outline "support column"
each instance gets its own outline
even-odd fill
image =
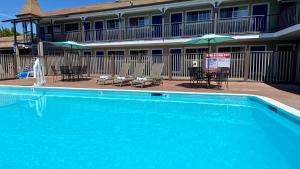
[[[43,42],[39,42],[38,45],[38,55],[43,62],[44,66],[45,71],[44,69],[45,76],[46,75],[48,75],[48,67],[47,60],[47,56],[44,55],[44,44]]]
[[[218,19],[219,15],[218,17],[219,13],[219,6],[218,2],[215,2],[213,9],[213,33],[216,34],[218,33]]]
[[[18,46],[17,37],[16,24],[14,21],[13,23],[14,39],[14,50],[15,54],[14,59],[14,74],[17,74],[20,70],[19,65],[20,67],[20,63],[19,56],[20,55]]]
[[[51,29],[52,27],[51,38],[52,42],[56,41],[55,40],[54,33],[54,25],[52,19],[51,21]]]
[[[165,10],[166,9],[162,8],[162,37],[163,41],[165,37]]]
[[[299,23],[300,23],[300,0],[297,0],[296,5],[296,22]]]
[[[108,57],[111,57],[111,73],[114,77],[115,73],[115,55],[113,55]]]
[[[248,48],[247,51],[245,53],[245,61],[244,66],[245,64],[244,69],[244,81],[248,81],[250,68],[250,56],[251,58],[250,54],[250,50]]]
[[[81,19],[80,25],[81,23],[81,39],[82,37],[81,41],[84,42],[85,42],[86,38],[85,37],[85,30],[84,23],[85,19],[83,16]]]
[[[30,26],[31,40],[31,45],[34,41],[34,37],[33,30],[33,23],[32,22],[34,21],[30,20]]]
[[[172,80],[172,56],[170,52],[169,51],[168,62],[168,76],[169,78],[167,79]]]
[[[122,31],[123,27],[124,26],[124,29],[125,27],[125,22],[124,25],[123,25],[122,22],[122,15],[120,12],[118,15],[119,25],[118,31],[119,30],[118,32],[119,40],[123,40],[122,37]],[[126,30],[126,28],[124,32],[125,34]]]

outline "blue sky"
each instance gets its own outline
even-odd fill
[[[47,11],[57,9],[69,7],[73,7],[91,4],[107,2],[111,2],[114,0],[39,0],[39,3],[43,11]],[[13,18],[20,10],[25,2],[25,0],[8,0],[10,1],[5,1],[6,3],[0,5],[0,21]],[[0,27],[10,27],[13,26],[9,23],[4,23],[0,22]]]

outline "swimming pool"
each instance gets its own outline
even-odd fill
[[[266,102],[267,99],[254,96],[242,95],[199,94],[187,93],[102,90],[88,90],[49,88],[16,87],[2,86],[0,90],[0,169],[9,169],[114,169],[118,168],[127,169],[197,169],[201,168],[210,169],[300,169],[300,118],[287,112],[281,108]]]

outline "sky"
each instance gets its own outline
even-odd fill
[[[70,7],[74,7],[98,3],[109,2],[113,2],[113,0],[39,0],[39,3],[43,11],[46,11],[58,9]],[[0,21],[6,20],[9,19],[16,17],[15,16],[21,9],[26,0],[11,0],[5,1],[5,4],[2,4],[4,0],[0,0]],[[12,27],[11,23],[6,23],[0,22],[0,27]]]

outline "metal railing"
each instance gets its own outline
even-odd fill
[[[156,56],[147,55],[143,56],[139,55],[131,56],[98,56],[94,55],[90,56],[82,56],[74,54],[70,54],[66,55],[49,55],[40,57],[45,68],[45,74],[52,75],[51,65],[59,69],[60,66],[67,65],[73,66],[84,65],[88,65],[88,71],[91,76],[108,75],[116,75],[120,70],[122,63],[131,63],[130,73],[133,73],[136,63],[145,63],[146,67],[144,72],[144,76],[149,76],[150,74],[152,64],[157,63],[164,63],[163,77],[167,79],[189,79],[189,73],[188,68],[192,66],[194,61],[197,61],[199,66],[204,67],[205,60],[204,59],[204,54],[183,54]],[[296,60],[297,56],[295,52],[291,51],[281,52],[265,51],[267,52],[237,52],[231,53],[230,74],[230,80],[246,80],[266,82],[292,82],[295,80]],[[18,71],[25,68],[32,67],[33,61],[39,56],[29,55],[21,55],[18,59],[13,55],[0,55],[0,79],[5,79],[14,78],[16,73],[15,68],[18,67]]]
[[[212,33],[225,34],[233,34],[231,35],[240,34],[263,33],[274,32],[285,28],[291,26],[300,22],[300,20],[295,17],[296,14],[295,7],[291,7],[291,9],[283,12],[283,13],[275,15],[267,15],[269,16],[261,15],[251,16],[231,18],[219,18],[215,23],[214,20],[191,22],[170,23],[153,25],[148,25],[137,27],[123,27],[114,29],[110,29],[104,28],[103,29],[79,31],[56,33],[43,35],[42,39],[46,41],[68,41],[66,40],[82,42],[101,41],[114,41],[137,40],[166,39],[177,38],[185,38],[199,36],[206,34]]]

